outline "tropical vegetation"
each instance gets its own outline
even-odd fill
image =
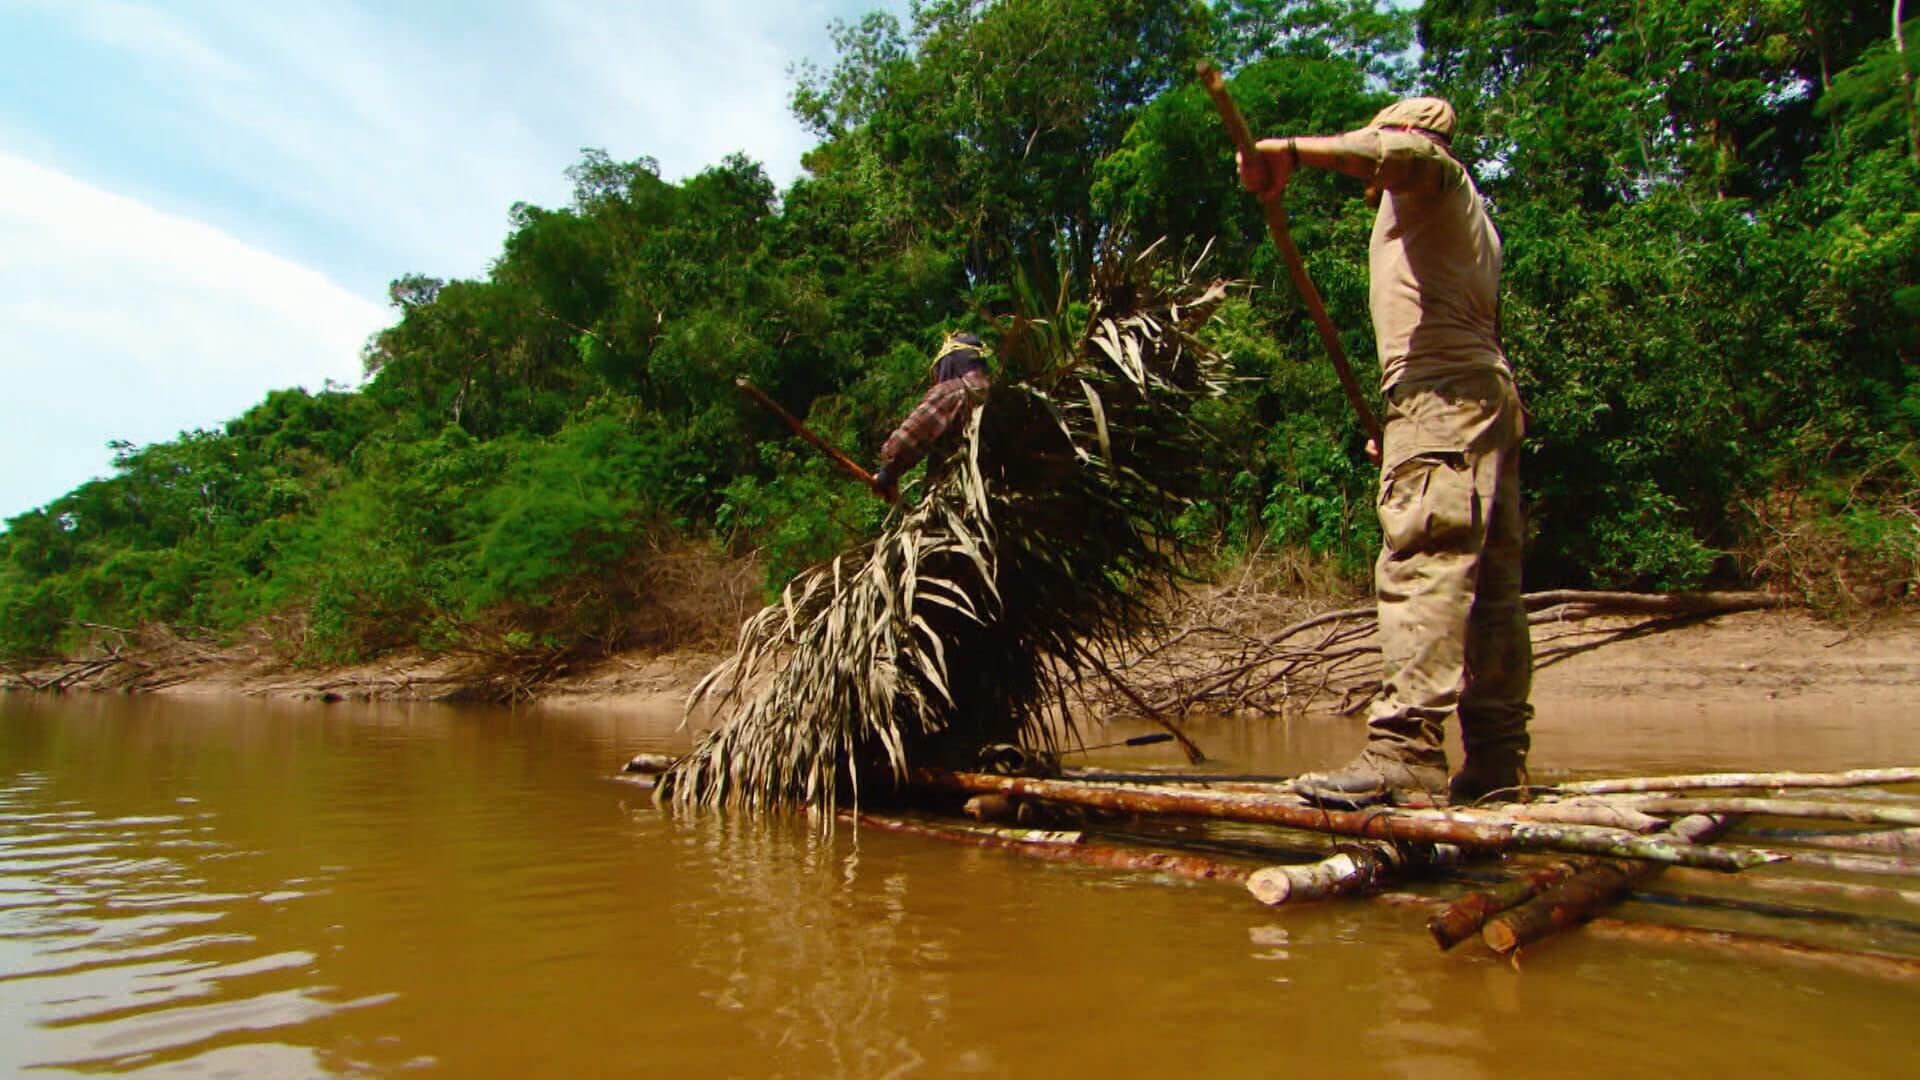
[[[779,191],[758,163],[737,154],[683,180],[593,151],[572,166],[569,206],[515,205],[499,257],[479,280],[401,276],[392,284],[393,323],[368,342],[361,386],[281,390],[222,426],[149,446],[117,445],[113,473],[8,521],[0,540],[0,655],[26,659],[81,647],[98,626],[164,625],[196,635],[266,632],[299,661],[338,664],[405,648],[548,655],[665,640],[659,560],[688,548],[762,559],[769,588],[887,528],[886,508],[735,392],[744,375],[855,457],[868,458],[921,389],[931,348],[955,328],[1001,338],[1036,289],[1092,280],[1106,242],[1122,229],[1243,283],[1215,311],[1207,344],[1230,359],[1226,391],[1193,407],[1209,437],[1187,452],[1178,537],[1223,554],[1298,550],[1362,583],[1377,537],[1364,444],[1252,201],[1237,189],[1228,144],[1191,72],[1199,58],[1220,60],[1253,127],[1266,133],[1341,131],[1409,90],[1448,96],[1463,118],[1456,145],[1486,192],[1506,241],[1504,332],[1533,416],[1524,471],[1533,514],[1527,573],[1532,584],[1668,589],[1758,579],[1845,607],[1910,593],[1920,559],[1920,146],[1913,23],[1901,24],[1898,0],[1869,7],[1842,0],[1431,0],[1413,11],[1369,0],[929,0],[835,26],[836,58],[797,73],[792,108],[819,138],[798,181]],[[1371,356],[1364,259],[1371,214],[1353,182],[1308,174],[1287,195],[1297,239],[1353,357]]]

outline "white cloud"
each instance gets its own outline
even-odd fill
[[[149,57],[168,66],[184,64],[208,76],[233,81],[241,77],[242,67],[206,44],[196,33],[165,12],[115,0],[97,0],[72,6],[68,9],[86,35],[104,44]]]
[[[349,292],[310,269],[258,250],[209,225],[158,210],[0,151],[0,377],[6,388],[0,407],[0,516],[22,513],[107,470],[109,437],[148,443],[236,416],[272,390],[298,384],[317,390],[323,381],[358,382],[360,344],[391,318],[383,305]]]
[[[617,158],[654,157],[669,180],[693,174],[737,149],[762,162],[779,185],[794,179],[811,138],[788,112],[789,66],[801,60],[832,61],[827,22],[905,0],[725,0],[676,4],[559,0],[540,5],[259,4],[253,0],[28,0],[0,10],[0,63],[22,74],[11,100],[0,94],[0,455],[0,518],[42,503],[107,467],[106,439],[150,441],[229,420],[276,386],[358,379],[358,345],[389,316],[373,299],[398,275],[480,276],[500,249],[513,201],[561,205],[571,196],[564,172],[584,147],[602,147]]]
[[[876,6],[905,7],[899,0],[726,0],[673,6],[589,0],[559,0],[529,8],[471,4],[438,24],[428,9],[339,3],[315,6],[217,2],[194,6],[192,16],[134,0],[92,1],[52,6],[49,17],[129,67],[92,88],[104,110],[140,119],[145,132],[169,158],[152,177],[130,177],[153,202],[179,206],[318,265],[339,259],[342,279],[366,288],[414,270],[448,277],[481,275],[498,249],[514,201],[561,205],[571,193],[563,172],[586,146],[605,148],[617,158],[654,157],[669,180],[688,176],[739,150],[760,161],[782,187],[796,177],[812,138],[789,112],[790,66],[803,59],[831,60],[827,23]],[[274,221],[238,220],[232,200],[211,205],[192,183],[169,179],[196,170],[257,195]],[[294,217],[307,219],[304,231],[287,227]]]

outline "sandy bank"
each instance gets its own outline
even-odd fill
[[[1920,694],[1920,612],[1899,612],[1853,627],[1824,622],[1798,612],[1766,611],[1723,616],[1688,625],[1648,630],[1635,618],[1601,618],[1535,627],[1536,703],[1585,702],[1607,696],[1654,700],[1700,700],[1734,704],[1799,697],[1828,698],[1866,706],[1907,706]],[[110,665],[68,683],[71,691],[146,692],[191,696],[238,695],[321,700],[468,700],[488,697],[491,689],[469,659],[396,656],[371,664],[321,670],[288,667],[253,649],[191,652],[160,663]],[[631,652],[566,671],[538,688],[537,699],[549,706],[634,707],[653,709],[680,698],[721,656],[711,647],[662,652]],[[27,672],[10,680],[16,689],[24,679],[43,684],[63,669]]]

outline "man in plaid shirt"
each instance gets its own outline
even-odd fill
[[[985,361],[984,347],[979,336],[964,332],[950,336],[943,345],[932,370],[934,384],[888,439],[881,453],[882,465],[873,478],[876,492],[890,503],[898,498],[898,478],[920,460],[976,406],[984,401],[990,384]]]

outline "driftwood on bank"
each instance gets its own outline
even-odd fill
[[[0,670],[0,687],[59,693],[82,689],[119,692],[142,692],[158,690],[190,680],[208,668],[249,661],[259,656],[259,641],[251,640],[231,645],[213,644],[211,631],[177,631],[161,624],[132,629],[78,621],[75,625],[93,636],[86,655],[54,660],[9,674]]]
[[[1191,599],[1169,619],[1175,628],[1157,642],[1114,664],[1106,689],[1089,688],[1090,704],[1112,716],[1176,717],[1195,711],[1280,715],[1330,701],[1344,709],[1366,700],[1378,686],[1376,608],[1369,606],[1315,613],[1269,633],[1250,628],[1272,604],[1266,596],[1247,598],[1230,590]],[[1528,594],[1524,599],[1533,625],[1570,623],[1606,616],[1642,617],[1648,621],[1622,632],[1642,632],[1673,621],[1789,606],[1790,601],[1772,594],[1748,592],[1652,594],[1555,590]]]

